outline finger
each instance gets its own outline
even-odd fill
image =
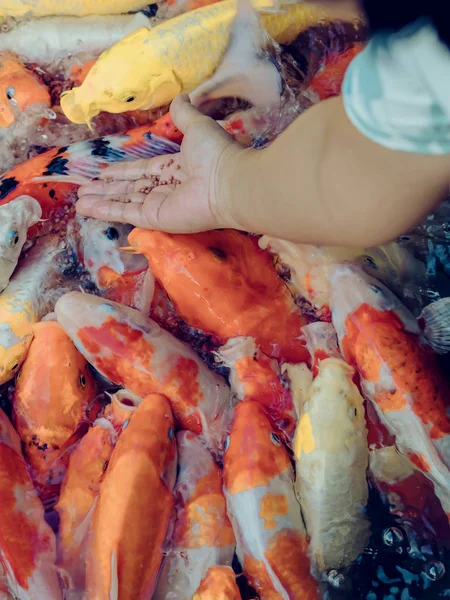
[[[134,161],[118,163],[111,165],[102,170],[98,179],[105,180],[136,180],[143,177],[150,177],[153,175],[159,175],[166,164],[171,160],[179,162],[179,158],[178,153],[175,154],[158,156],[151,159],[139,159]]]
[[[150,192],[155,186],[159,184],[159,181],[155,179],[139,179],[135,181],[119,181],[115,182],[93,181],[86,185],[82,186],[78,189],[78,198],[80,199],[86,196],[107,196],[114,199],[120,195],[126,195],[134,193],[141,193],[146,194]]]
[[[97,199],[96,202],[89,206],[88,215],[85,214],[84,200],[77,203],[77,211],[84,216],[89,216],[103,220],[131,224],[135,226],[150,229],[161,229],[158,226],[158,215],[159,209],[168,196],[172,193],[174,186],[164,186],[161,191],[153,192],[152,202],[140,203],[130,203],[126,204],[107,199]]]
[[[76,204],[77,213],[83,216],[102,219],[111,220],[105,212],[105,207],[109,209],[114,205],[122,205],[126,206],[130,204],[142,204],[145,200],[148,194],[140,193],[142,194],[136,193],[132,194],[122,195],[111,197],[105,196],[91,195],[83,196]],[[102,212],[103,216],[99,216]]]
[[[210,121],[213,123],[215,122],[210,118],[205,116],[192,105],[188,96],[184,94],[176,97],[173,101],[170,108],[170,113],[173,121],[177,128],[181,130],[185,134],[190,126],[203,122],[206,123]]]

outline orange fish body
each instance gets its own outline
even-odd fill
[[[33,600],[50,599],[63,600],[57,577],[55,565],[56,554],[54,534],[44,520],[44,511],[28,473],[25,461],[21,453],[20,439],[5,414],[0,410],[0,503],[2,514],[0,521],[0,564],[5,568],[5,579],[4,583],[15,597]]]
[[[95,503],[100,489],[100,483],[103,477],[116,442],[117,435],[112,426],[106,419],[101,418],[97,420],[80,442],[71,455],[65,478],[61,487],[61,492],[56,508],[59,516],[58,563],[66,589],[75,594],[83,594],[85,586],[85,567],[87,537]]]
[[[301,327],[305,324],[305,320],[274,268],[269,255],[259,250],[256,239],[233,230],[212,231],[188,235],[169,234],[161,232],[136,229],[129,235],[129,241],[132,246],[147,257],[152,272],[168,294],[179,314],[190,325],[215,335],[223,341],[233,337],[246,336],[254,337],[261,350],[270,356],[294,362],[300,362],[307,359],[308,355],[299,338]]]
[[[176,417],[181,427],[203,435],[211,449],[216,450],[220,447],[224,431],[228,425],[231,407],[228,388],[222,378],[211,372],[190,347],[178,340],[138,311],[92,295],[73,292],[63,296],[56,304],[55,311],[59,322],[89,362],[103,375],[117,385],[121,385],[141,398],[151,393],[162,393],[170,400]]]
[[[343,265],[334,267],[331,278],[332,286],[332,319],[338,334],[341,349],[347,361],[358,370],[363,391],[373,404],[382,422],[395,437],[398,449],[437,486],[450,494],[450,419],[447,415],[448,397],[448,387],[429,348],[424,346],[417,335],[420,331],[415,319],[389,290],[357,268]]]
[[[174,503],[172,494],[176,476],[176,447],[173,418],[169,402],[162,396],[155,394],[145,398],[122,432],[115,447],[102,484],[91,527],[88,553],[86,597],[102,600],[117,598],[124,600],[146,600],[152,596],[163,555],[163,547]]]
[[[297,417],[291,392],[282,382],[277,362],[258,351],[254,339],[250,338],[233,338],[217,353],[226,366],[230,368],[230,379],[233,390],[240,400],[253,400],[265,407],[272,422],[281,433],[291,439],[295,430]]]
[[[310,82],[309,87],[316,92],[321,100],[341,94],[341,89],[346,71],[354,57],[358,55],[364,48],[364,44],[360,43],[356,43],[353,47],[342,52],[336,53],[331,53],[325,60],[322,66]]]
[[[224,487],[228,510],[236,537],[238,558],[249,581],[256,590],[261,600],[319,600],[318,585],[310,573],[310,564],[306,534],[294,489],[294,475],[288,452],[274,432],[264,409],[257,402],[245,401],[236,406],[224,457]]]
[[[78,351],[62,328],[56,322],[46,321],[34,325],[33,330],[34,337],[17,380],[13,405],[13,421],[24,445],[25,456],[28,462],[33,480],[39,493],[49,501],[56,495],[68,462],[70,449],[64,448],[75,433],[94,416],[100,407],[94,405],[96,390],[95,382],[86,361]]]
[[[230,567],[222,566],[216,566],[210,568],[191,600],[241,600],[241,595],[237,585],[235,575],[233,571]]]
[[[50,94],[48,88],[19,61],[17,57],[10,53],[5,51],[0,51],[0,93],[3,100],[0,103],[0,127],[7,127],[15,121],[15,117],[11,105],[15,106],[16,110],[22,112],[28,108],[40,106],[43,109],[50,108],[51,104]]]
[[[42,210],[42,221],[29,229],[28,238],[33,239],[40,235],[44,235],[52,231],[64,234],[69,218],[74,215],[74,206],[77,199],[76,191],[80,185],[98,177],[102,168],[119,161],[134,160],[138,158],[150,158],[160,154],[169,154],[179,151],[179,145],[154,135],[151,130],[151,126],[144,126],[132,130],[122,135],[113,135],[88,141],[77,142],[64,147],[54,148],[18,165],[0,177],[0,206],[9,202],[22,195],[30,195],[38,201]]]
[[[209,451],[203,445],[199,438],[189,432],[184,431],[177,434],[177,442],[179,457],[179,474],[175,490],[176,506],[176,521],[172,541],[172,549],[164,563],[154,598],[158,600],[168,600],[175,597],[179,600],[191,600],[210,567],[218,565],[231,566],[235,549],[235,540],[232,527],[228,518],[220,470]]]

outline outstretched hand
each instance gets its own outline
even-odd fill
[[[99,180],[80,187],[78,193],[77,211],[80,215],[105,220],[126,223],[139,227],[177,233],[190,233],[224,227],[236,227],[224,201],[224,188],[227,184],[227,177],[219,177],[219,172],[230,172],[231,165],[243,150],[214,120],[201,114],[191,103],[188,96],[182,95],[174,100],[171,107],[171,115],[175,125],[184,133],[180,153],[114,164],[104,169]]]

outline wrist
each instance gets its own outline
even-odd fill
[[[236,143],[232,143],[223,150],[218,160],[214,176],[213,189],[211,195],[211,209],[219,227],[250,231],[251,216],[247,217],[248,209],[251,205],[254,189],[252,159],[256,151],[239,147]]]

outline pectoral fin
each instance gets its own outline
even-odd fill
[[[261,25],[259,15],[253,7],[250,0],[238,0],[237,11],[231,30],[229,45],[215,74],[190,94],[191,102],[204,113],[211,114],[214,110],[218,99],[229,97],[236,97],[249,102],[258,109],[266,109],[279,105],[282,88],[282,78],[275,62],[268,51],[271,41]]]

